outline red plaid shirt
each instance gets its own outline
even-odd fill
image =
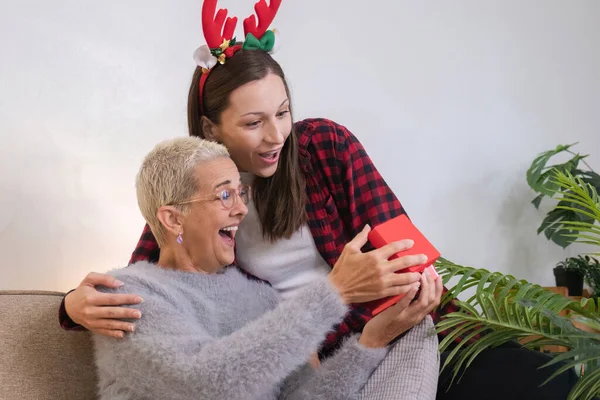
[[[339,257],[345,245],[368,224],[373,227],[389,219],[405,213],[404,209],[373,164],[363,147],[354,135],[344,127],[326,119],[308,119],[296,123],[295,130],[299,140],[299,150],[300,164],[306,178],[306,188],[307,200],[306,208],[308,223],[318,250],[328,264],[332,267]],[[353,305],[345,320],[327,337],[322,349],[322,354],[326,356],[336,349],[344,337],[352,333],[361,332],[364,326],[372,317],[371,310],[365,305]],[[130,260],[130,264],[141,260],[157,261],[159,257],[159,248],[147,224]],[[432,314],[435,323],[439,320],[440,316],[458,310],[454,303],[450,303]],[[77,328],[61,307],[61,325],[66,329]]]

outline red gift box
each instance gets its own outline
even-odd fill
[[[408,255],[426,254],[427,258],[426,263],[420,265],[408,267],[396,272],[396,273],[415,272],[422,272],[426,269],[431,266],[428,270],[437,279],[437,273],[432,265],[441,255],[437,249],[432,245],[410,220],[406,215],[401,215],[385,222],[373,228],[368,235],[369,240],[375,248],[380,248],[390,243],[405,239],[409,239],[415,241],[413,247],[407,250],[399,252],[391,256],[389,260]],[[373,310],[373,317],[399,301],[405,295],[399,295],[372,301],[365,304]]]

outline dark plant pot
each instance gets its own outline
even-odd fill
[[[555,277],[557,286],[567,287],[569,296],[582,296],[583,290],[584,276],[580,272],[567,270],[561,267],[556,267],[553,269]]]

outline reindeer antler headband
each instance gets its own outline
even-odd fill
[[[237,22],[237,17],[227,17],[228,9],[220,9],[215,15],[217,0],[204,0],[202,11],[202,21],[203,33],[207,44],[200,47],[194,53],[194,59],[203,71],[199,84],[200,109],[203,113],[203,92],[205,83],[212,68],[218,63],[223,64],[239,50],[261,50],[270,53],[274,52],[276,30],[268,30],[281,4],[281,0],[271,0],[268,6],[265,0],[259,0],[254,6],[258,19],[258,24],[254,14],[244,20],[244,27],[245,41],[237,42],[233,36]]]

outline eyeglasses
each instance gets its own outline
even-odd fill
[[[171,205],[181,205],[210,200],[220,200],[222,204],[225,209],[231,209],[235,205],[237,197],[238,197],[242,200],[243,204],[248,205],[250,198],[250,186],[246,185],[242,185],[237,189],[225,189],[217,193],[213,196],[206,196],[195,198],[181,202],[168,204]]]

